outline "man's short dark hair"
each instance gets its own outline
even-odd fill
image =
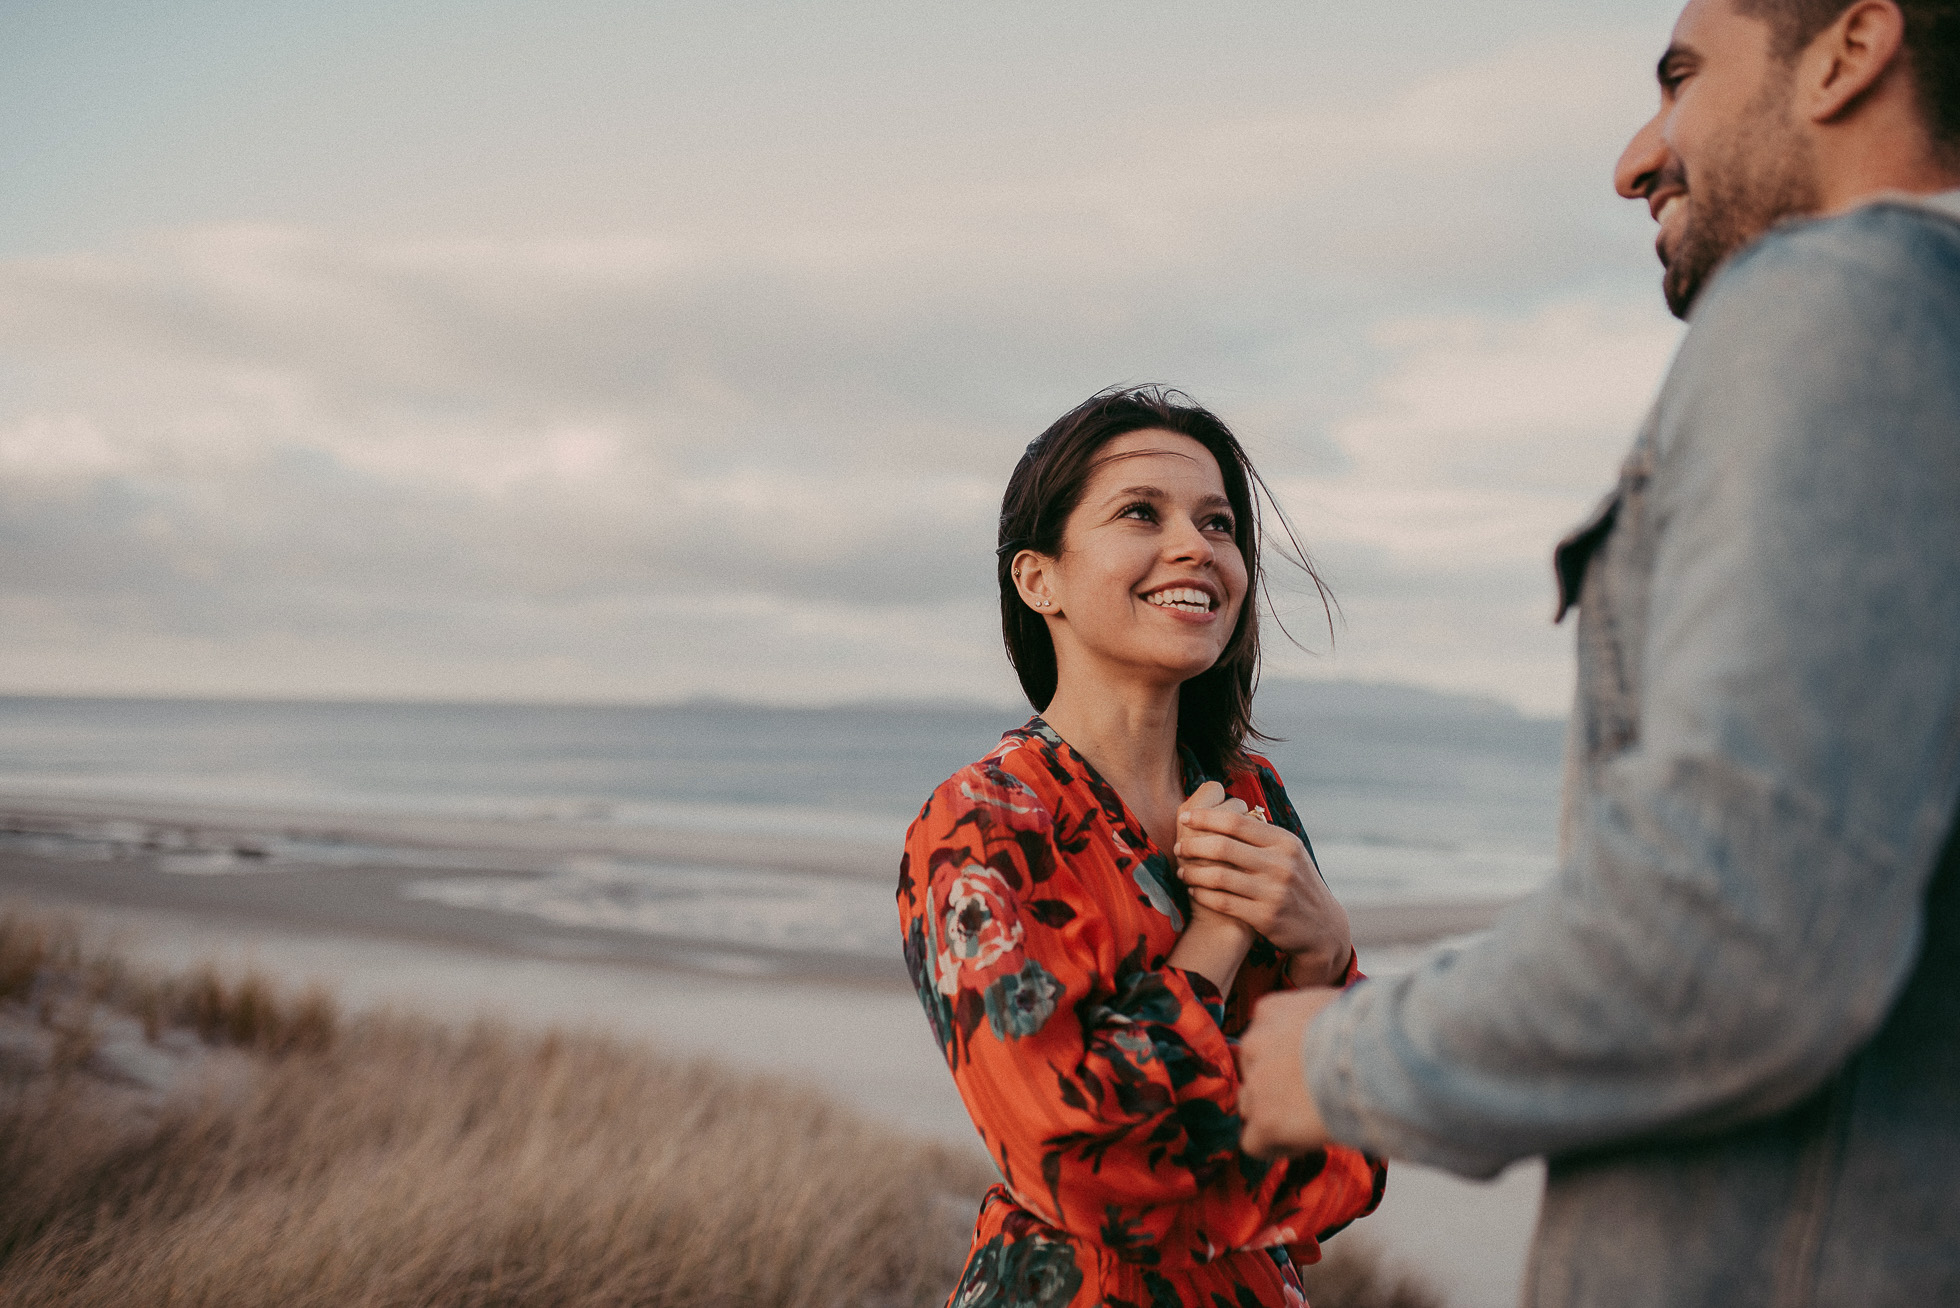
[[[1943,153],[1960,154],[1960,0],[1894,0],[1905,17],[1905,44],[1928,129]],[[1737,13],[1765,20],[1771,25],[1773,48],[1780,59],[1791,62],[1821,32],[1848,9],[1853,0],[1732,0]]]

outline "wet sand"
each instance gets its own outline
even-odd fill
[[[889,846],[831,836],[647,825],[623,825],[545,805],[525,820],[495,816],[347,813],[326,809],[195,805],[154,798],[85,798],[68,795],[0,792],[0,829],[82,836],[248,856],[281,839],[477,855],[497,865],[512,857],[604,856],[720,866],[761,868],[850,877],[886,877],[894,858]]]

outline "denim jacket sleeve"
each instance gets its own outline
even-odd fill
[[[1825,1082],[1878,1028],[1919,954],[1925,893],[1960,797],[1960,223],[1889,202],[1777,232],[1737,259],[1706,292],[1642,440],[1642,509],[1609,530],[1645,532],[1643,545],[1619,552],[1619,593],[1640,592],[1624,631],[1626,727],[1590,740],[1575,720],[1560,871],[1551,885],[1506,913],[1487,937],[1401,977],[1358,985],[1314,1022],[1304,1045],[1309,1084],[1335,1138],[1368,1150],[1485,1176],[1516,1158],[1714,1131],[1788,1107]]]

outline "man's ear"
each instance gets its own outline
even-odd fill
[[[1051,571],[1054,560],[1033,550],[1023,550],[1015,555],[1010,567],[1017,589],[1023,601],[1039,615],[1056,615],[1061,609],[1052,583]]]
[[[1856,0],[1834,22],[1817,35],[1797,59],[1795,95],[1797,111],[1809,121],[1820,124],[1836,120],[1851,110],[1855,103],[1901,61],[1905,32],[1905,18],[1895,0]]]

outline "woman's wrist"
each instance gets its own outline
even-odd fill
[[[1250,949],[1255,933],[1251,927],[1224,914],[1204,913],[1196,916],[1179,938],[1167,961],[1170,966],[1199,973],[1213,983],[1222,995],[1229,992],[1239,968]]]

